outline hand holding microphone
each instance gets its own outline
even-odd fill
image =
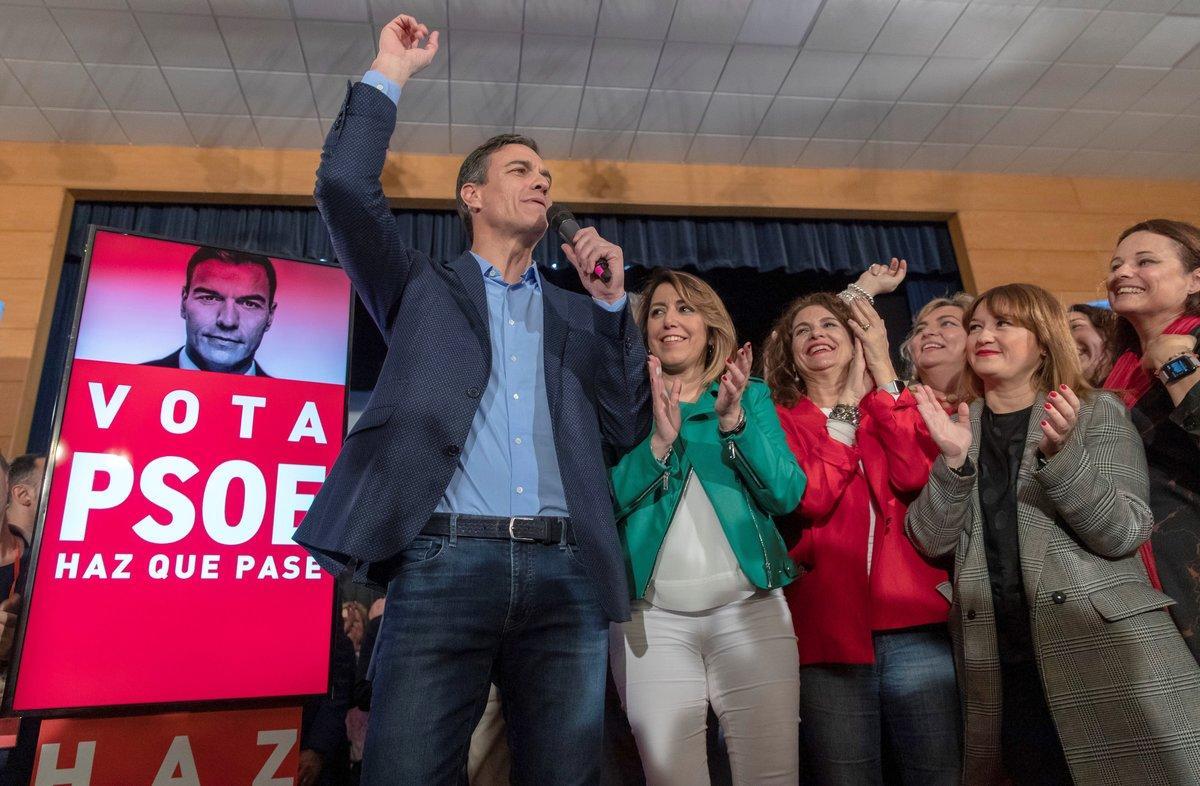
[[[624,296],[623,277],[624,267],[622,250],[617,246],[603,239],[594,227],[581,228],[571,213],[563,206],[556,204],[547,209],[547,217],[551,228],[565,241],[561,247],[564,254],[578,272],[585,288],[593,297],[612,303]]]

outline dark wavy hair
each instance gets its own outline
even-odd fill
[[[783,407],[793,407],[807,392],[805,382],[801,376],[791,349],[792,325],[798,313],[811,306],[821,306],[828,310],[842,325],[853,339],[849,324],[852,318],[849,308],[845,302],[834,294],[827,292],[818,292],[802,296],[792,301],[777,319],[763,349],[764,367],[767,382],[770,388],[773,401]]]

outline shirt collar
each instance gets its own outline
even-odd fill
[[[490,263],[472,250],[470,252],[479,265],[484,278],[509,287],[514,287],[520,285],[528,285],[536,291],[541,291],[540,273],[538,270],[536,262],[532,262],[522,276],[521,280],[516,284],[509,284],[503,280],[499,271]]]

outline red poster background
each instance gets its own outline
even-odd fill
[[[333,616],[333,582],[289,536],[336,458],[343,434],[345,385],[135,365],[76,358],[71,369],[30,590],[12,704],[20,712],[296,696],[326,692]],[[341,270],[324,267],[326,297],[342,298],[341,323],[329,329],[347,330],[350,289]],[[182,474],[166,474],[148,493],[146,467],[156,461],[189,468]],[[118,261],[93,252],[93,271],[117,261],[130,271],[127,241]],[[177,285],[188,254],[175,254]],[[287,266],[318,267],[285,260],[272,260],[281,273]],[[235,405],[238,396],[261,400],[257,407]],[[170,425],[187,419],[190,409],[195,421],[188,430]],[[228,471],[224,483],[210,481],[219,466]],[[123,491],[127,493],[100,505],[107,490]],[[163,406],[169,394],[193,401]],[[91,472],[72,473],[90,463],[104,465]],[[276,500],[282,500],[282,522],[275,522]],[[276,484],[290,472],[302,481]],[[318,417],[323,439],[315,435],[313,416]],[[63,519],[69,501],[78,514]],[[179,289],[170,294],[178,311]],[[165,576],[154,569],[166,560]],[[304,337],[293,336],[300,353]],[[145,241],[161,251],[162,241]]]
[[[180,776],[187,764],[177,764],[180,757],[195,764],[197,779],[201,784],[251,784],[261,777],[265,783],[292,783],[297,774],[301,712],[298,707],[280,709],[171,714],[117,718],[46,720],[40,726],[37,767],[53,771],[74,770],[70,777],[61,776],[53,781],[94,786],[123,786],[152,783],[168,759],[168,776]],[[79,759],[81,743],[93,743],[90,773]],[[186,742],[174,742],[178,736],[186,736]],[[41,782],[35,769],[34,783]]]

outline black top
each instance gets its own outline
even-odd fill
[[[979,458],[979,497],[982,515],[986,558],[991,586],[1000,658],[1003,664],[1033,662],[1034,655],[1029,608],[1023,587],[1017,517],[1017,483],[1032,407],[1006,414],[995,414],[985,407],[982,413]]]

